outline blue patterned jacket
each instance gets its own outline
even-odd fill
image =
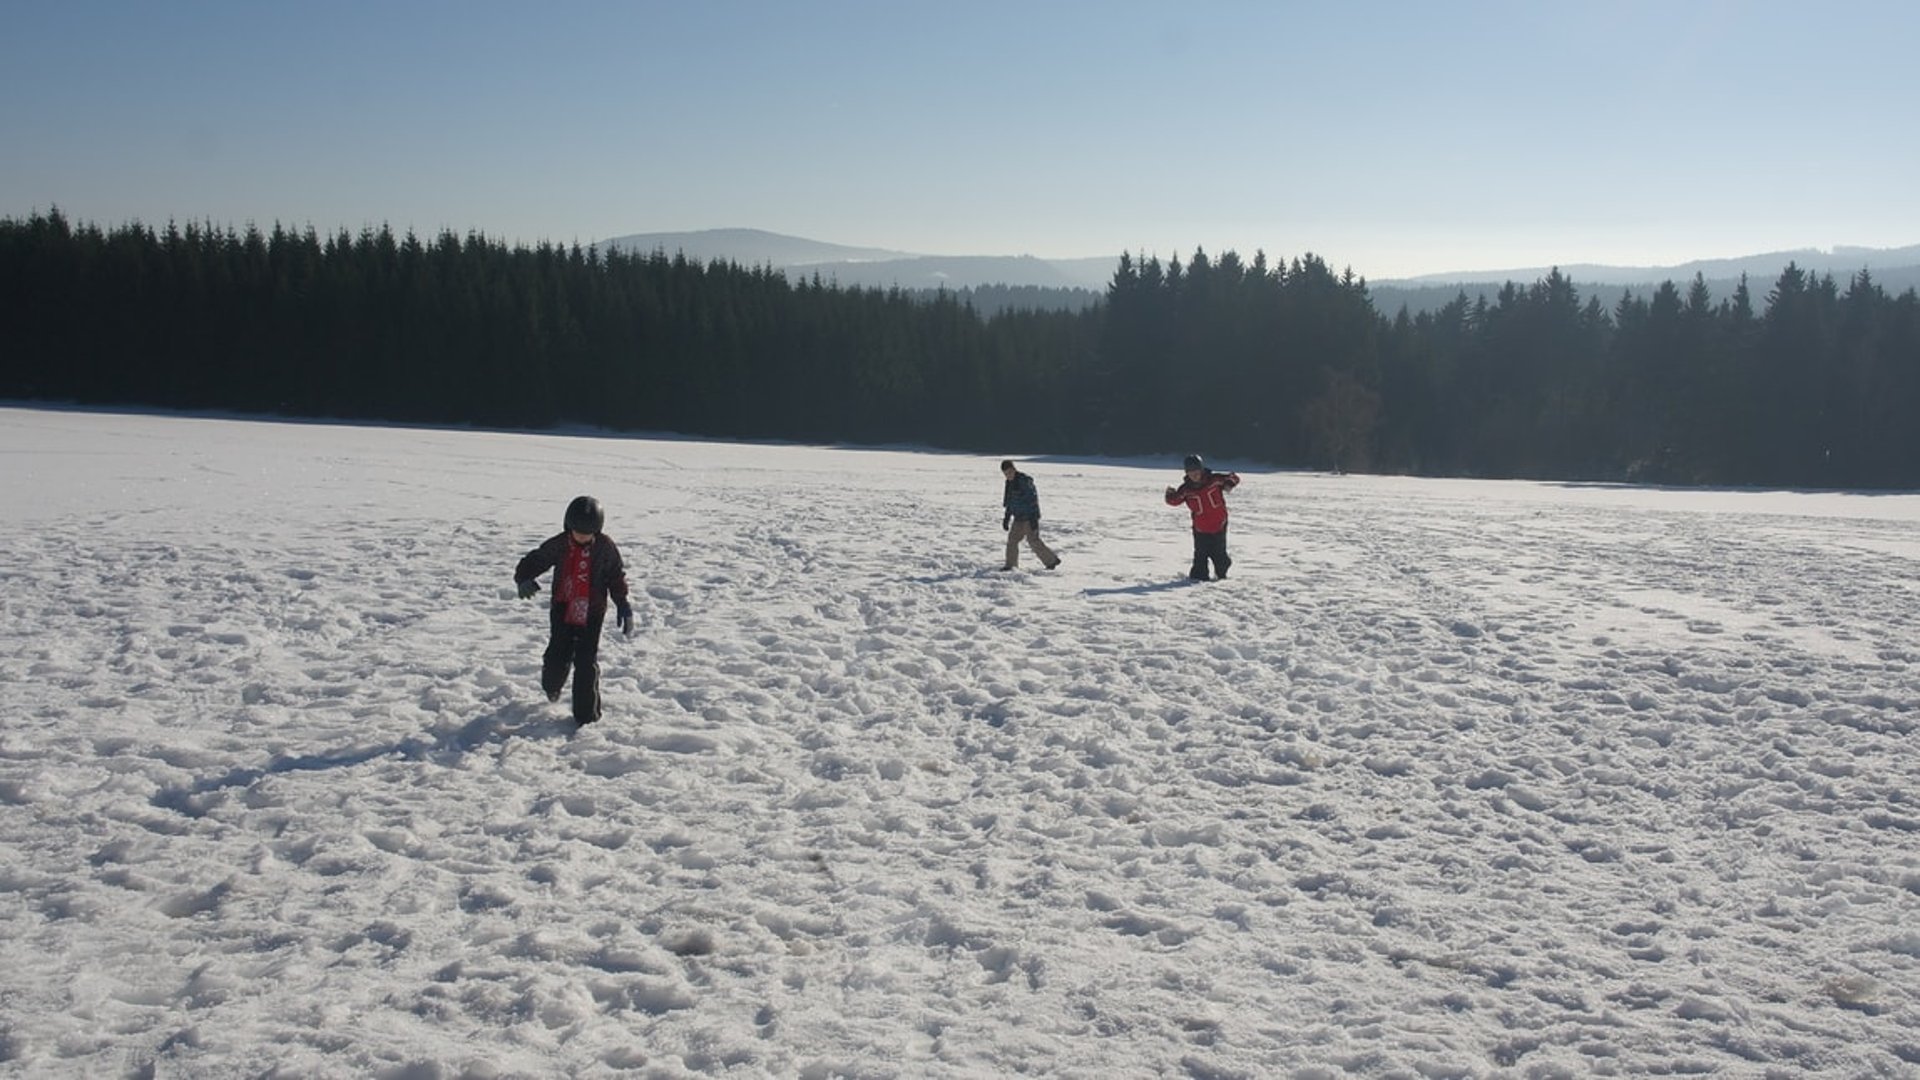
[[[1011,479],[1006,480],[1003,502],[1007,518],[1029,521],[1038,523],[1041,516],[1036,486],[1031,477],[1026,474],[1016,471]]]

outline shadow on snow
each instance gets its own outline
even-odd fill
[[[405,738],[392,745],[379,745],[322,753],[281,756],[258,768],[238,768],[188,784],[163,787],[152,796],[149,804],[195,818],[205,816],[210,796],[233,789],[244,789],[270,776],[348,769],[390,757],[412,762],[445,755],[463,755],[517,736],[552,738],[569,735],[575,727],[571,719],[555,720],[533,715],[535,706],[515,705],[475,718],[455,730]]]
[[[1185,588],[1205,583],[1199,579],[1189,578],[1178,578],[1172,580],[1109,588],[1088,588],[1083,591],[1084,596],[1135,595],[1146,595],[1171,590]]]

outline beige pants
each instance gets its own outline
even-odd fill
[[[1008,532],[1006,559],[1005,565],[1008,570],[1017,567],[1019,554],[1018,546],[1024,539],[1046,567],[1050,568],[1059,560],[1040,538],[1038,523],[1017,519],[1012,522]]]

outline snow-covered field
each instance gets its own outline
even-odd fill
[[[39,1077],[1002,1077],[1914,1076],[1920,1052],[1920,497],[1653,490],[1245,472],[1234,502],[1233,581],[1186,585],[1187,521],[1159,497],[1177,464],[1030,460],[1062,569],[1000,573],[998,457],[264,423],[2,409],[0,431],[0,1074]],[[606,721],[581,731],[536,688],[545,610],[511,597],[510,569],[582,491],[600,496],[629,562],[639,631],[604,648]]]

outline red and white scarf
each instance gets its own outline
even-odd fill
[[[583,627],[587,625],[590,605],[592,560],[593,548],[592,543],[582,544],[570,542],[564,568],[565,590],[562,594],[567,608],[564,619],[568,625]]]

